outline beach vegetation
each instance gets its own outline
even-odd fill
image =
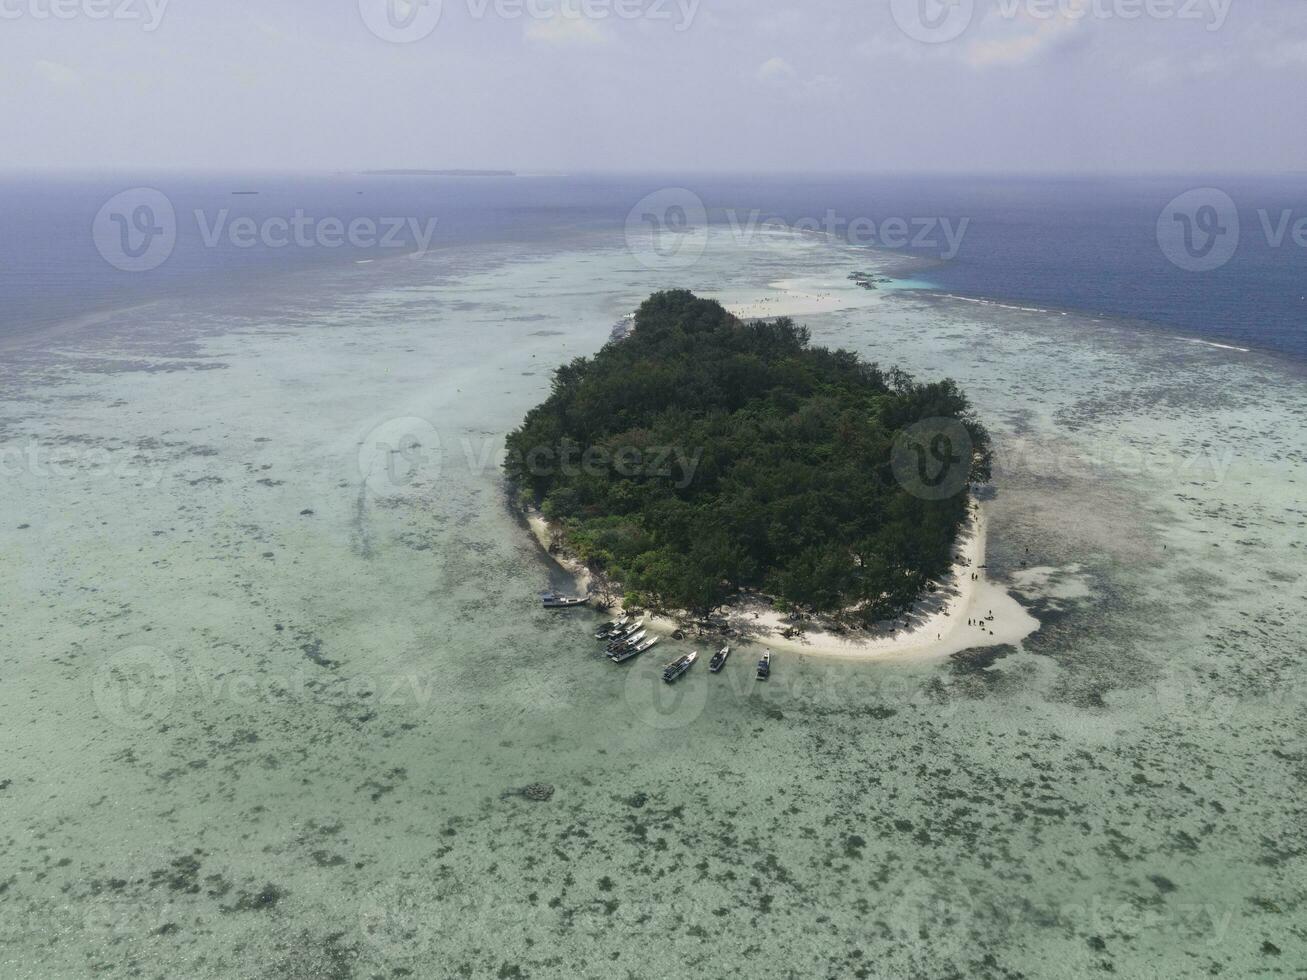
[[[757,590],[787,612],[844,613],[871,622],[888,619],[913,604],[931,581],[951,569],[957,536],[968,515],[968,486],[989,477],[990,439],[952,380],[921,383],[900,370],[884,370],[851,352],[812,345],[809,331],[787,318],[743,322],[712,301],[678,290],[655,294],[639,308],[631,335],[557,368],[549,395],[508,438],[505,468],[511,484],[561,531],[567,547],[591,568],[650,606],[708,616],[743,589]],[[952,494],[923,493],[898,473],[892,456],[905,431],[940,418],[961,426],[969,442],[964,477]]]

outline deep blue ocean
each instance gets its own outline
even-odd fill
[[[1219,342],[1307,357],[1307,174],[1266,177],[1017,178],[969,177],[603,175],[463,178],[372,176],[201,175],[173,176],[122,174],[109,177],[0,177],[0,339],[38,338],[50,325],[167,296],[216,295],[315,266],[404,254],[434,219],[432,250],[500,242],[549,244],[621,233],[633,206],[651,192],[670,187],[688,188],[702,201],[709,221],[720,223],[777,219],[789,225],[828,227],[867,247],[887,247],[880,232],[908,227],[909,245],[898,250],[922,260],[914,276],[945,292],[1012,303],[1109,315]],[[104,205],[122,191],[142,186],[159,190],[176,210],[176,237],[165,261],[148,271],[123,271],[103,257]],[[315,236],[323,219],[414,219],[394,237],[398,248],[378,247],[385,228],[366,247],[274,247],[261,237],[248,247],[232,229],[238,218],[259,225],[298,213],[312,219]],[[1217,249],[1210,268],[1193,272],[1170,259],[1158,236],[1159,219],[1174,230],[1200,265]],[[938,234],[913,248],[910,238],[940,220],[965,231],[953,255]],[[1169,202],[1196,188],[1215,188],[1219,195],[1202,194],[1179,216],[1167,212]],[[130,207],[119,223],[137,220]]]

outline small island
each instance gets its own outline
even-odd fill
[[[507,170],[450,169],[440,170],[411,169],[381,169],[361,171],[362,176],[403,177],[458,177],[462,178],[479,177],[517,177],[516,172]]]
[[[647,607],[684,625],[710,623],[723,607],[761,604],[789,623],[819,617],[838,631],[870,629],[900,619],[957,568],[960,535],[977,517],[968,487],[989,478],[989,437],[952,380],[920,383],[898,370],[885,371],[849,352],[813,346],[808,331],[788,318],[742,322],[719,304],[682,290],[654,294],[635,314],[633,328],[591,357],[578,358],[556,370],[551,393],[508,438],[505,469],[520,506],[548,531],[549,550],[583,576],[600,604]],[[919,493],[899,477],[893,457],[906,429],[942,420],[962,428],[972,449],[955,493]]]

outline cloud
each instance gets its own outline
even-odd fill
[[[34,70],[38,77],[57,87],[72,87],[80,85],[82,81],[82,77],[80,73],[66,65],[46,60],[37,60],[34,65]]]
[[[804,76],[782,57],[773,57],[761,64],[755,72],[756,80],[780,94],[782,98],[793,101],[814,100],[829,100],[841,95],[844,85],[837,77],[827,74]]]
[[[779,57],[773,57],[763,63],[756,71],[756,78],[761,82],[769,84],[780,84],[792,82],[797,79],[798,73],[787,61]]]
[[[539,43],[556,45],[575,44],[602,44],[608,39],[594,19],[556,14],[545,18],[534,19],[527,25],[525,33],[528,40]]]
[[[1250,52],[1262,65],[1277,69],[1307,66],[1307,35],[1301,25],[1280,23],[1274,26],[1259,23],[1244,34],[1243,49]]]
[[[1133,71],[1134,76],[1148,83],[1159,84],[1185,82],[1260,68],[1275,70],[1291,70],[1307,69],[1307,36],[1293,36],[1293,31],[1281,25],[1273,29],[1258,23],[1242,34],[1238,44],[1185,57],[1163,54],[1140,63]]]
[[[1307,40],[1292,41],[1284,40],[1277,43],[1270,48],[1260,53],[1259,58],[1268,66],[1277,68],[1301,66],[1307,66]]]
[[[1042,55],[1048,50],[1072,36],[1083,21],[1078,18],[1058,16],[1036,22],[1033,30],[1027,30],[1015,36],[973,41],[968,47],[965,60],[974,68],[1000,67],[1024,64]]]

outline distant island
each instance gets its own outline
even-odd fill
[[[973,516],[968,492],[933,499],[909,492],[895,477],[891,457],[899,433],[924,419],[948,419],[964,426],[974,449],[967,476],[978,482],[990,478],[989,436],[952,380],[921,384],[899,370],[883,371],[850,352],[811,345],[809,332],[788,318],[743,322],[716,303],[679,290],[657,293],[640,306],[629,334],[557,369],[550,394],[507,439],[506,474],[524,510],[537,510],[553,531],[556,545],[631,605],[708,617],[743,591],[765,595],[778,611],[835,615],[850,625],[869,628],[912,607],[935,580],[953,571],[958,533]]]
[[[410,169],[388,169],[384,170],[367,170],[360,172],[366,176],[434,177],[517,177],[516,172],[504,170],[474,170],[460,169],[438,170]]]

